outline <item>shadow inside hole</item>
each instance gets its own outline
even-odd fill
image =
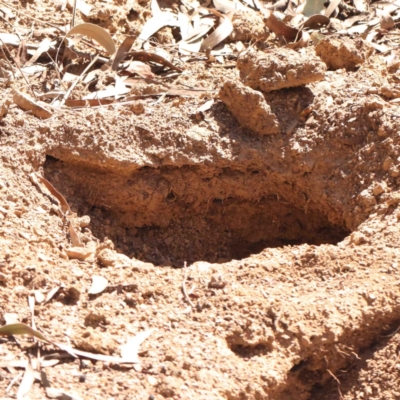
[[[277,247],[307,243],[318,245],[323,243],[336,244],[349,234],[344,225],[332,224],[319,205],[306,197],[300,188],[276,175],[260,170],[255,171],[216,170],[211,172],[200,167],[182,167],[144,168],[128,174],[117,174],[94,167],[68,164],[48,156],[44,167],[46,176],[67,199],[72,209],[80,215],[88,215],[92,218],[90,228],[95,236],[102,240],[106,237],[112,239],[118,250],[132,257],[159,265],[170,265],[181,267],[184,262],[204,261],[221,263],[236,259],[242,259],[269,247]]]

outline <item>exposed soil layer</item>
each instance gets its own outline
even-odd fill
[[[242,259],[267,247],[280,247],[284,245],[336,243],[348,234],[344,220],[341,225],[330,223],[316,197],[302,186],[286,180],[278,174],[257,169],[241,171],[228,168],[221,169],[209,167],[180,167],[142,168],[130,174],[117,173],[77,164],[70,165],[48,157],[44,167],[46,177],[64,194],[80,215],[90,215],[92,223],[89,227],[98,239],[111,238],[120,249],[131,256],[158,265],[169,265],[182,266],[184,261],[191,263],[197,261],[224,262],[234,259]],[[339,214],[335,221],[341,219]]]

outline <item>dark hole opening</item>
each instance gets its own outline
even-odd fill
[[[99,167],[65,163],[48,155],[44,168],[46,176],[67,199],[72,209],[80,215],[89,215],[91,219],[90,229],[99,240],[107,237],[113,240],[118,250],[132,257],[159,265],[183,266],[183,262],[205,261],[221,263],[234,259],[243,259],[266,248],[307,243],[318,245],[323,243],[336,244],[349,234],[344,222],[338,223],[337,215],[325,213],[322,205],[306,196],[303,189],[294,183],[284,181],[279,175],[266,171],[239,171],[228,169],[214,169],[202,167],[177,167],[144,168],[129,172],[111,172]]]

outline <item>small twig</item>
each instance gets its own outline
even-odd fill
[[[74,0],[74,4],[72,16],[71,26],[71,30],[75,25],[76,10],[77,6],[77,0]]]
[[[185,260],[184,265],[184,276],[182,284],[182,289],[185,299],[190,305],[192,308],[196,308],[195,307],[193,303],[190,299],[187,293],[186,287],[187,273],[188,268],[187,267],[187,263]]]
[[[14,62],[16,66],[20,72],[22,76],[27,84],[35,99],[37,99],[37,97],[34,91],[25,75],[18,64],[14,59]],[[1,42],[3,46],[0,47],[2,47],[4,46],[7,50],[10,56],[11,56],[13,59],[12,54],[5,43],[0,39]],[[4,55],[4,52],[3,53]]]

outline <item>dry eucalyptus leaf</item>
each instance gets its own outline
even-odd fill
[[[141,345],[151,334],[153,331],[152,329],[148,329],[127,340],[126,344],[122,345],[121,348],[121,354],[122,358],[136,360],[137,363],[139,363],[138,353]]]
[[[21,400],[26,399],[31,389],[34,382],[35,378],[34,370],[32,366],[31,360],[29,359],[26,365],[25,372],[17,392],[17,400]]]
[[[207,111],[211,108],[214,103],[214,99],[212,99],[206,102],[195,111],[199,112],[203,112]]]
[[[282,36],[289,42],[295,41],[297,37],[301,35],[298,30],[287,25],[283,22],[278,19],[272,12],[268,12],[269,14],[266,18],[265,23],[269,30],[273,32],[277,35],[281,35]]]
[[[120,96],[126,94],[130,92],[130,89],[125,86],[123,87],[110,86],[106,88],[106,89],[94,92],[87,95],[83,97],[83,100],[89,100],[94,99],[92,100],[103,99],[109,97],[115,97]]]
[[[338,7],[342,0],[332,0],[329,5],[325,12],[325,16],[329,18],[335,10]]]
[[[102,292],[107,288],[108,284],[108,280],[105,278],[100,276],[94,275],[92,277],[92,284],[88,292],[90,294],[97,294]]]
[[[178,27],[179,25],[177,15],[170,12],[162,12],[149,19],[144,25],[141,33],[137,39],[141,48],[143,42],[147,41],[150,37],[161,29],[166,26],[171,26]]]
[[[49,38],[45,38],[39,45],[39,46],[32,57],[31,58],[25,65],[25,67],[26,67],[32,64],[37,61],[37,60],[42,54],[46,52],[51,48],[53,48],[56,43],[55,41],[51,41]]]
[[[36,102],[27,95],[14,89],[13,96],[13,102],[21,108],[26,111],[31,111],[33,115],[41,119],[47,119],[51,117],[52,113],[44,107]]]
[[[230,12],[229,14],[225,15],[221,15],[221,24],[202,42],[201,49],[202,50],[212,49],[224,40],[230,35],[233,30],[233,25],[231,19],[234,13]]]
[[[108,32],[104,29],[97,25],[89,23],[83,23],[76,26],[69,31],[66,35],[66,37],[77,34],[82,35],[89,37],[97,42],[105,48],[110,55],[114,54],[116,50],[115,44],[112,38]]]
[[[217,10],[224,13],[227,13],[231,11],[236,11],[240,10],[245,11],[251,11],[251,9],[242,4],[240,1],[234,0],[233,1],[229,0],[213,0],[214,5]]]
[[[135,40],[134,36],[129,36],[124,39],[124,40],[120,47],[119,47],[117,52],[112,63],[112,70],[117,72],[119,64],[125,57],[125,56],[130,50]]]
[[[144,78],[149,79],[155,79],[156,77],[152,72],[150,66],[140,61],[131,61],[125,71],[129,72],[132,74],[136,74]]]

